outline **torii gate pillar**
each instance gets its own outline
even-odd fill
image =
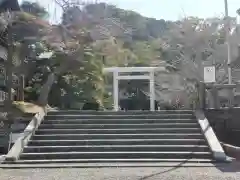
[[[150,100],[150,109],[151,111],[155,111],[155,98],[156,100],[155,93],[155,84],[154,73],[156,69],[160,69],[157,67],[116,67],[112,68],[105,68],[104,71],[107,72],[112,72],[113,74],[113,89],[114,107],[114,111],[119,111],[119,80],[132,80],[136,79],[141,80],[149,80],[149,84]],[[120,75],[120,73],[125,73],[127,72],[129,73],[134,72],[144,72],[149,74],[147,75],[127,75],[129,76],[124,75]]]

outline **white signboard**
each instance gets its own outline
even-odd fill
[[[208,67],[204,67],[204,82],[207,83],[212,83],[216,82],[216,75],[215,66],[206,66]]]

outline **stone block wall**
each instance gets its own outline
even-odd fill
[[[205,114],[214,130],[216,134],[220,141],[237,146],[240,146],[240,108],[230,108],[232,109],[227,108],[225,109],[211,109],[205,110]]]
[[[13,144],[25,129],[29,123],[33,115],[31,114],[25,116],[17,118],[16,118],[13,124],[11,124],[11,130],[8,129],[8,125],[6,120],[1,120],[0,118],[0,154],[6,153],[7,150],[9,145],[9,141],[11,140],[12,144]],[[12,133],[11,137],[10,139],[9,133],[10,130]],[[2,152],[3,151],[5,152]]]

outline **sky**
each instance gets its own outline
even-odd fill
[[[104,1],[115,5],[119,7],[124,9],[133,10],[143,15],[143,16],[152,17],[158,19],[173,20],[177,20],[187,16],[196,16],[201,18],[205,18],[217,16],[224,16],[224,0],[165,0],[98,0],[100,2]],[[60,21],[61,9],[53,1],[55,0],[28,0],[34,2],[38,2],[43,5],[51,12],[50,21],[55,22]],[[229,8],[229,16],[237,17],[236,10],[240,8],[240,0],[228,0]],[[96,0],[84,0],[87,2],[95,2]],[[19,0],[20,3],[25,0]]]

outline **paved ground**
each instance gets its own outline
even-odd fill
[[[240,164],[236,164],[234,165],[221,167],[215,168],[217,167],[185,168],[155,168],[157,167],[151,168],[100,168],[78,169],[73,168],[71,169],[0,169],[0,179],[3,180],[235,180],[240,179]]]

